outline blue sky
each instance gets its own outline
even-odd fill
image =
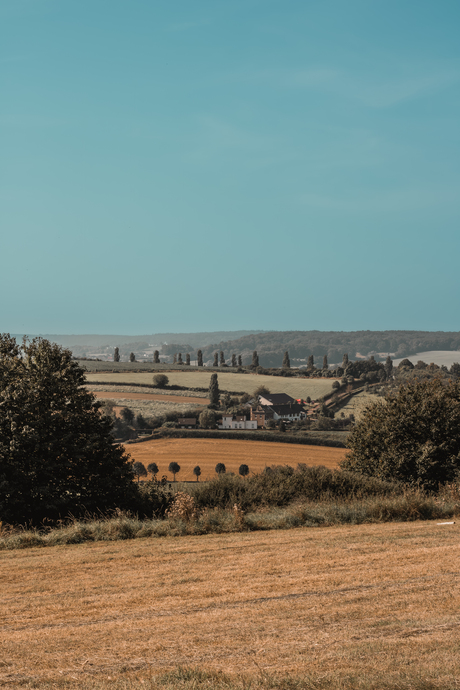
[[[134,334],[242,329],[359,330],[401,329],[460,330],[460,129],[460,2],[413,0],[175,0],[1,0],[0,7],[0,221],[1,225],[0,330],[18,333],[107,333]]]

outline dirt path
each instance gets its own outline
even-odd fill
[[[172,475],[168,471],[169,462],[176,461],[182,469],[176,478],[180,481],[194,480],[193,469],[198,464],[202,471],[201,480],[215,476],[215,465],[220,462],[224,463],[228,472],[238,473],[241,464],[247,464],[251,473],[260,473],[266,466],[277,465],[289,465],[295,468],[299,462],[309,465],[321,465],[335,469],[348,451],[345,449],[320,446],[311,446],[269,442],[220,439],[161,439],[126,445],[126,450],[134,460],[143,462],[145,466],[155,461],[159,468],[159,477],[165,475],[172,480]]]
[[[130,400],[140,400],[162,402],[167,402],[177,404],[185,404],[208,405],[210,401],[206,398],[198,397],[176,396],[170,395],[162,395],[145,393],[141,393],[106,391],[92,391],[97,398],[106,399],[115,399],[119,400],[123,399]]]

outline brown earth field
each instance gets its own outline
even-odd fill
[[[234,688],[242,688],[240,678],[252,677],[256,688],[280,688],[266,680],[277,674],[293,679],[282,688],[376,688],[410,689],[457,688],[460,675],[460,557],[459,526],[420,522],[398,523],[184,537],[170,537],[3,551],[0,559],[2,647],[0,661],[0,685],[9,688],[160,688],[154,677],[179,667],[235,675]],[[216,676],[216,685],[206,683],[206,688],[224,687]],[[310,679],[311,683],[295,684],[294,678]],[[205,687],[192,683],[180,687]]]
[[[277,465],[289,465],[295,468],[299,462],[309,465],[321,465],[335,469],[347,453],[347,449],[318,446],[312,446],[271,442],[224,439],[187,439],[163,438],[134,444],[128,444],[124,447],[134,460],[142,462],[146,466],[154,461],[158,466],[160,477],[164,475],[172,481],[173,475],[167,471],[170,462],[175,461],[180,465],[181,471],[175,478],[180,481],[194,481],[193,468],[198,465],[202,470],[201,481],[215,476],[215,466],[220,462],[225,464],[227,472],[237,473],[241,464],[247,464],[251,473],[255,474],[261,472],[266,466]]]
[[[181,396],[148,394],[148,393],[117,392],[101,391],[92,391],[96,398],[103,399],[113,399],[140,400],[166,402],[177,404],[182,404],[207,405],[209,404],[209,400],[205,398]]]

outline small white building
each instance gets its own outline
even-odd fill
[[[241,429],[246,430],[251,429],[257,429],[257,420],[247,420],[245,415],[238,416],[232,415],[223,415],[222,420],[222,424],[217,428],[222,429]]]

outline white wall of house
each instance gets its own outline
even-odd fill
[[[234,420],[232,416],[225,416],[225,414],[222,418],[222,424],[218,426],[221,429],[257,429],[257,420],[252,421],[248,420],[244,421]]]

